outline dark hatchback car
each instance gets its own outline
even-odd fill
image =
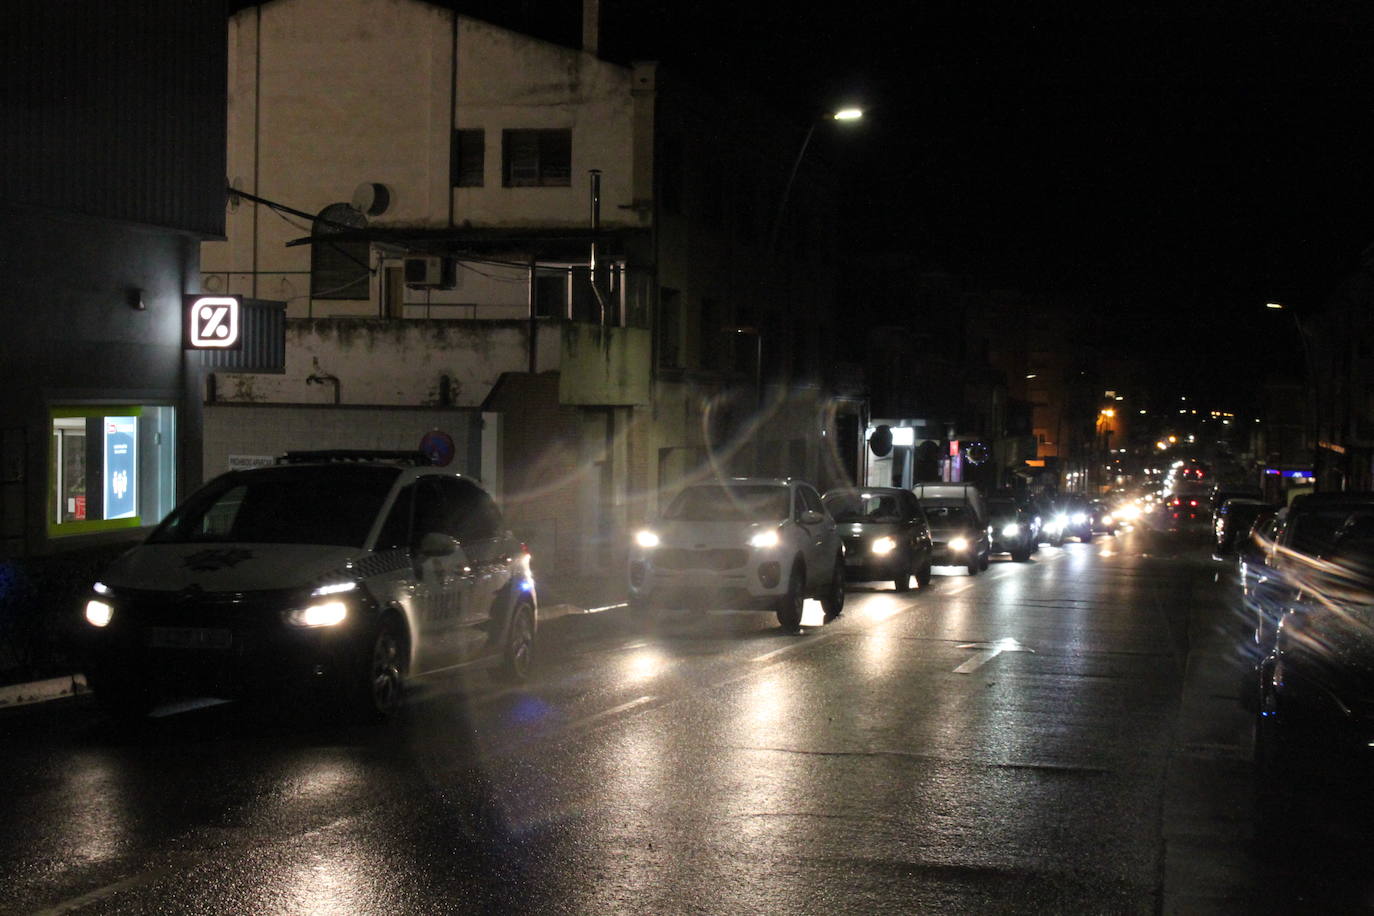
[[[276,466],[230,472],[207,483],[173,511],[144,542],[107,567],[85,607],[86,674],[97,699],[118,715],[139,716],[165,697],[311,696],[368,719],[385,718],[398,708],[408,679],[482,662],[501,663],[509,677],[522,680],[528,674],[537,623],[535,590],[527,552],[506,528],[497,505],[474,480],[430,464],[421,453],[291,452]]]
[[[993,497],[987,500],[991,532],[991,552],[995,554],[1009,554],[1015,562],[1026,562],[1037,548],[1038,528],[1028,510],[1011,498]]]
[[[863,489],[838,489],[827,492],[823,498],[824,505],[834,518],[844,544],[846,581],[854,582],[892,580],[897,591],[908,591],[914,575],[918,586],[924,588],[930,584],[933,555],[931,534],[924,514],[915,496],[909,491],[898,488],[875,487]]]
[[[1245,497],[1231,497],[1223,500],[1215,509],[1213,527],[1215,553],[1222,556],[1235,554],[1241,541],[1249,536],[1250,529],[1260,517],[1277,511],[1278,507],[1261,499]]]
[[[1259,700],[1255,734],[1255,756],[1263,779],[1283,780],[1295,763],[1323,764],[1332,760],[1359,761],[1362,770],[1374,761],[1374,513],[1347,518],[1325,557],[1305,563],[1302,572],[1292,571],[1289,578],[1297,587],[1283,611],[1273,647],[1260,664]]]

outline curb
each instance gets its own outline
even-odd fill
[[[33,682],[0,687],[0,710],[26,705],[71,697],[87,693],[89,689],[84,674],[76,673],[71,675]]]

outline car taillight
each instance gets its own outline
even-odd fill
[[[1192,507],[1197,507],[1199,503],[1195,500],[1190,500],[1189,502],[1189,506]]]

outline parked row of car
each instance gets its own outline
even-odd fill
[[[1374,746],[1374,492],[1337,492],[1300,495],[1284,508],[1244,498],[1227,500],[1217,507],[1218,548],[1234,544],[1239,569],[1243,604],[1251,621],[1258,658],[1255,736],[1255,756],[1265,788],[1280,787],[1296,763],[1368,756]],[[1253,518],[1243,536],[1240,532],[1247,518]]]

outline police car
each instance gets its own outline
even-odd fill
[[[300,685],[336,698],[367,719],[386,718],[399,707],[407,679],[480,663],[497,663],[509,678],[522,681],[529,673],[537,625],[537,601],[528,552],[505,527],[500,509],[473,479],[430,464],[423,452],[289,452],[273,466],[228,472],[206,484],[171,513],[147,539],[106,569],[86,604],[87,678],[98,699],[118,714],[142,715],[164,698],[189,695],[230,697],[284,692]]]

